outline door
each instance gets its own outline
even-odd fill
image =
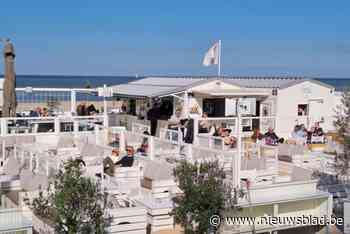
[[[208,113],[208,117],[225,117],[225,98],[215,98],[211,99],[203,99],[203,112],[204,112]]]
[[[324,119],[324,104],[323,99],[316,99],[314,100],[310,100],[309,103],[309,123],[311,127],[315,122],[322,122]]]

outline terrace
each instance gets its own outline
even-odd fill
[[[101,188],[108,191],[115,199],[130,199],[138,204],[135,208],[130,209],[129,227],[123,226],[129,230],[144,230],[145,226],[144,216],[155,230],[170,229],[174,223],[173,218],[169,214],[173,206],[170,198],[181,192],[177,187],[172,174],[173,169],[179,160],[187,160],[191,162],[198,162],[212,160],[218,160],[225,170],[227,175],[233,186],[242,188],[247,195],[239,201],[238,206],[243,208],[243,213],[247,209],[256,209],[262,206],[267,206],[269,211],[292,214],[308,214],[312,211],[316,214],[329,214],[329,210],[325,206],[331,207],[328,193],[321,192],[316,189],[316,181],[311,178],[311,171],[288,163],[278,161],[278,147],[264,144],[247,142],[241,130],[243,121],[249,118],[209,119],[213,123],[224,125],[232,130],[233,136],[237,138],[237,143],[235,147],[229,148],[219,139],[212,136],[197,134],[193,144],[183,143],[181,131],[176,131],[163,128],[159,129],[159,137],[143,134],[150,126],[141,121],[128,124],[127,128],[118,126],[106,127],[103,116],[90,116],[88,117],[71,117],[67,118],[73,126],[67,132],[62,123],[66,123],[66,117],[51,117],[47,119],[51,126],[45,131],[35,132],[32,127],[26,131],[9,131],[9,124],[16,123],[23,121],[29,122],[30,118],[20,118],[2,119],[1,123],[3,162],[2,171],[7,175],[1,175],[0,178],[8,183],[13,183],[11,189],[24,188],[27,194],[38,192],[38,187],[45,187],[48,181],[56,172],[60,164],[69,158],[82,158],[86,163],[85,175],[95,179],[101,182]],[[130,145],[139,150],[135,155],[136,161],[132,168],[122,168],[114,177],[98,178],[95,174],[103,172],[102,160],[109,155],[112,149],[117,147],[123,153],[126,145]],[[304,210],[294,209],[292,204],[311,203],[318,199],[320,204]],[[111,208],[110,212],[117,218],[110,230],[111,233],[120,229],[123,222]],[[272,118],[267,118],[259,122],[270,126],[274,123]],[[9,167],[17,163],[21,170],[16,173],[14,169]],[[247,180],[251,181],[248,189],[245,184]],[[261,213],[257,210],[252,215],[257,216]],[[134,220],[136,213],[141,217]],[[147,146],[142,148],[143,142]],[[27,123],[25,126],[34,126]],[[79,127],[88,125],[92,127]]]

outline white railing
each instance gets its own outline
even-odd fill
[[[142,133],[146,132],[150,133],[150,126],[145,124],[134,122],[132,124],[132,132],[137,133],[144,134]]]
[[[0,232],[5,232],[27,230],[31,230],[32,226],[32,217],[30,212],[28,211],[24,211],[20,209],[0,209]]]
[[[218,150],[227,150],[229,151],[236,150],[237,146],[237,141],[235,144],[231,145],[225,144],[225,138],[218,136],[212,136],[198,135],[197,137],[197,141],[198,145],[202,146],[205,148],[213,149]],[[235,137],[233,136],[228,136],[231,137]]]
[[[103,115],[99,115],[97,116],[75,116],[69,117],[65,116],[49,117],[34,117],[4,118],[0,118],[1,135],[5,136],[14,135],[12,136],[21,135],[33,135],[51,133],[74,132],[74,133],[81,132],[94,131],[96,124],[103,125],[105,120]]]
[[[217,129],[221,127],[229,129],[234,133],[236,133],[238,125],[237,124],[237,118],[235,117],[224,117],[220,118],[203,118],[195,119],[199,122],[198,123],[196,127],[198,126],[198,133],[201,133],[201,121],[206,121],[209,125],[210,126],[208,130],[208,132],[212,132],[212,128]]]
[[[182,142],[183,136],[183,135],[180,129],[176,130],[171,129],[161,128],[160,131],[160,139],[170,142],[174,144],[180,144]]]

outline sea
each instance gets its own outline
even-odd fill
[[[127,76],[75,76],[53,75],[16,75],[16,82],[17,87],[34,87],[57,88],[84,88],[88,86],[93,88],[96,87],[100,87],[105,84],[109,86],[112,85],[116,85],[129,82],[143,77]],[[342,90],[346,88],[350,87],[350,78],[314,78],[323,82],[333,86],[338,90]]]
[[[100,87],[105,84],[108,86],[121,84],[143,78],[142,77],[128,76],[75,76],[53,75],[16,75],[16,86],[19,87],[53,88],[85,88],[89,87],[91,88]],[[17,101],[20,103],[30,103],[41,102],[53,99],[61,101],[70,101],[70,93],[62,91],[51,92],[39,91],[31,92],[21,91],[17,91]],[[333,86],[340,91],[350,87],[350,79],[342,78],[319,78],[318,80]],[[86,93],[77,93],[77,100],[92,101],[101,101],[103,97],[100,97]]]

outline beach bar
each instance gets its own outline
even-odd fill
[[[211,118],[225,118],[236,117],[239,112],[242,117],[273,117],[276,121],[269,127],[273,127],[278,135],[288,138],[295,125],[304,124],[308,129],[318,121],[325,131],[333,131],[334,107],[340,103],[334,87],[314,79],[295,77],[200,77],[147,77],[135,81],[110,87],[115,98],[122,100],[127,103],[127,113],[136,116],[140,119],[145,119],[145,113],[151,108],[154,101],[160,99],[163,112],[161,119],[168,119],[175,114],[176,110],[180,108],[182,117],[200,118],[204,112]],[[254,128],[259,128],[261,124],[259,119],[245,120],[242,127],[244,132],[252,132]]]

